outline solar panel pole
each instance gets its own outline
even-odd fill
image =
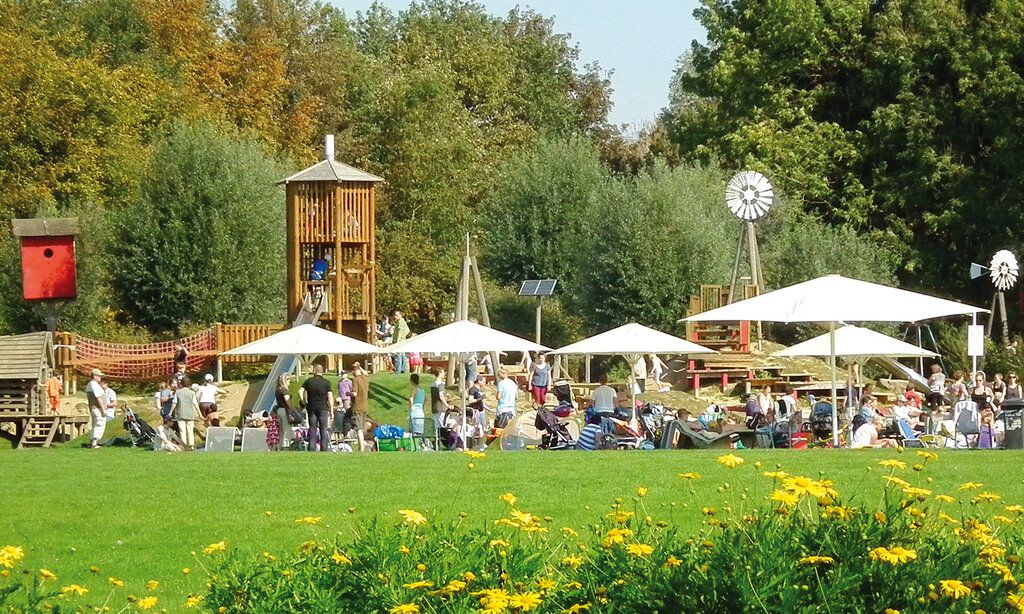
[[[541,333],[542,311],[544,296],[539,296],[536,310],[535,325],[535,343],[541,344]]]

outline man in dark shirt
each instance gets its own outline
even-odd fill
[[[305,402],[309,420],[309,428],[307,437],[308,449],[316,452],[316,441],[320,441],[320,451],[330,451],[330,438],[328,426],[330,411],[334,404],[334,397],[331,385],[323,375],[324,371],[323,366],[318,364],[314,366],[313,376],[303,382],[300,392],[302,400]]]

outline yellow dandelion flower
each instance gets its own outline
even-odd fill
[[[887,563],[893,565],[903,564],[916,559],[917,555],[916,551],[904,548],[900,546],[893,546],[892,548],[878,547],[870,551],[868,555],[870,559]]]
[[[884,614],[901,614],[900,610],[892,608],[887,608],[884,612]]]
[[[42,567],[39,571],[40,578],[44,580],[53,581],[58,580],[57,576],[50,570]]]
[[[778,470],[780,471],[772,471],[764,472],[762,476],[775,480],[784,480],[790,476],[784,471]]]
[[[422,580],[409,583],[406,583],[402,585],[404,589],[414,590],[433,587],[433,581]]]
[[[158,589],[160,585],[160,582],[155,580],[151,580],[146,583],[146,586],[147,590],[153,591]]]
[[[1004,506],[1004,510],[1009,513],[1024,514],[1024,506],[1020,505],[1011,505],[1009,506]]]
[[[184,575],[186,575],[190,574],[191,570],[190,568],[186,567],[185,567],[181,570]]]
[[[511,545],[509,542],[503,539],[494,539],[489,542],[489,546],[492,548],[507,548]]]
[[[958,600],[971,594],[971,588],[959,580],[942,580],[939,582],[941,594],[951,598],[954,600]]]
[[[392,607],[389,611],[389,614],[417,614],[420,612],[420,608],[418,605],[411,603],[407,603]]]
[[[903,479],[895,476],[883,476],[883,479],[891,485],[901,488],[905,488],[912,487],[910,483]]]
[[[561,532],[569,536],[574,537],[578,537],[578,533],[573,529],[569,527],[562,527]]]
[[[832,565],[835,561],[833,557],[821,555],[810,555],[808,556],[804,556],[797,562],[802,565]]]
[[[463,453],[473,459],[481,459],[485,457],[485,453],[480,451],[472,450],[467,450]]]
[[[962,491],[967,490],[976,490],[980,489],[983,485],[982,483],[972,482],[965,482],[957,489]]]
[[[609,513],[608,517],[612,518],[616,523],[621,524],[625,523],[635,516],[635,513],[630,511],[616,510],[616,511]]]
[[[994,572],[1001,577],[1002,581],[1006,583],[1016,583],[1016,580],[1012,573],[1011,569],[1008,567],[999,563],[991,562],[985,565],[986,568]]]
[[[744,463],[746,461],[743,458],[734,454],[727,454],[717,458],[717,462],[718,462],[728,468],[734,468]]]
[[[539,607],[543,601],[541,594],[534,592],[528,592],[524,593],[511,595],[508,600],[508,606],[513,609],[517,609],[523,612],[533,610]]]
[[[977,500],[985,502],[992,502],[999,501],[1002,497],[997,494],[989,492],[982,492],[975,496]]]
[[[403,545],[399,547],[398,552],[402,554],[410,554],[410,550],[407,545]]]
[[[331,556],[331,560],[336,564],[341,565],[349,565],[352,563],[351,559],[346,556],[338,551],[334,551]]]
[[[645,544],[636,543],[634,544],[630,544],[626,546],[626,550],[630,555],[638,557],[645,556],[652,554],[654,550],[652,546]]]
[[[144,610],[148,610],[156,606],[158,602],[158,598],[155,596],[148,596],[139,600],[136,605],[139,609]]]
[[[948,495],[941,494],[939,495],[935,495],[934,498],[936,500],[943,503],[951,504],[956,502],[956,499]]]
[[[549,578],[542,578],[537,581],[537,585],[540,590],[546,592],[554,590],[557,586],[557,582]]]
[[[843,506],[828,506],[825,511],[826,515],[841,520],[848,521],[854,518],[854,510]]]
[[[666,559],[665,566],[671,568],[680,567],[682,564],[682,560],[674,556],[670,556]]]
[[[227,547],[226,542],[222,541],[220,542],[214,543],[207,546],[203,549],[203,553],[208,556],[217,553],[225,551]]]
[[[818,481],[802,476],[787,478],[783,480],[783,489],[790,492],[801,496],[806,494],[817,498],[827,496],[827,489]]]
[[[427,521],[426,517],[418,511],[410,509],[402,509],[397,512],[403,517],[403,520],[406,524],[419,525],[425,524]]]
[[[426,564],[420,563],[416,565],[416,570],[421,573],[426,572],[427,568]]]
[[[878,464],[884,468],[890,469],[892,470],[899,469],[901,470],[906,469],[906,463],[895,459],[886,459],[878,462]]]
[[[641,498],[645,496],[648,492],[648,488],[642,487],[642,486],[637,488],[637,496]]]
[[[940,512],[938,517],[944,521],[950,524],[957,524],[958,522],[957,520],[944,512]]]
[[[108,582],[111,586],[118,587],[124,587],[125,585],[124,581],[115,577],[108,577]]]
[[[7,545],[0,549],[0,557],[14,561],[21,561],[24,557],[24,549],[20,546]]]
[[[587,602],[588,603],[578,603],[574,604],[567,608],[562,610],[562,614],[580,614],[578,613],[589,611],[591,607],[591,603]]]
[[[518,499],[511,491],[499,496],[499,499],[506,503],[510,506],[514,506],[518,500]]]
[[[904,487],[901,491],[905,494],[920,501],[924,501],[928,497],[932,495],[932,491],[923,488],[913,487]]]
[[[874,513],[874,518],[878,524],[887,524],[887,518],[884,512],[878,511]]]
[[[1024,592],[1020,592],[1016,594],[1012,593],[1008,594],[1006,601],[1007,605],[1019,612],[1024,613]]]
[[[696,480],[700,478],[700,474],[691,472],[681,473],[677,474],[677,477],[687,480]]]
[[[297,524],[312,525],[316,525],[322,523],[322,517],[316,516],[304,516],[293,521]]]
[[[192,594],[187,598],[186,603],[186,608],[195,608],[202,604],[205,600],[205,596],[197,594]]]
[[[469,571],[465,572],[464,572],[462,576],[464,581],[468,583],[476,580],[476,576],[473,572]]]
[[[84,587],[77,584],[73,584],[68,586],[62,587],[61,593],[67,595],[73,594],[78,596],[82,596],[88,593],[89,589]]]
[[[796,505],[799,501],[799,497],[796,493],[779,490],[775,490],[770,497],[771,501],[776,501],[785,506],[791,507]]]
[[[578,556],[567,556],[561,559],[561,566],[569,567],[573,569],[578,569],[583,563],[583,558]]]

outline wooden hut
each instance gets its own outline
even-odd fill
[[[327,295],[326,309],[320,319],[323,326],[336,332],[371,341],[375,317],[375,189],[381,178],[334,160],[333,137],[328,135],[324,160],[285,179],[287,215],[287,286],[288,318],[293,321],[302,310],[306,294],[315,299]]]
[[[53,368],[53,352],[52,335],[48,332],[38,332],[28,334],[0,337],[0,424],[13,425],[13,432],[4,430],[4,435],[13,441],[17,447],[30,446],[49,446],[61,427],[61,416],[51,413],[46,406],[45,384]]]

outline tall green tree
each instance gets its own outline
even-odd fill
[[[284,237],[283,192],[276,183],[283,174],[279,164],[254,140],[225,134],[208,124],[180,124],[160,143],[144,179],[140,201],[119,215],[119,241],[111,246],[115,286],[123,300],[122,310],[132,321],[158,331],[177,331],[187,323],[282,321],[284,314],[284,257]]]

